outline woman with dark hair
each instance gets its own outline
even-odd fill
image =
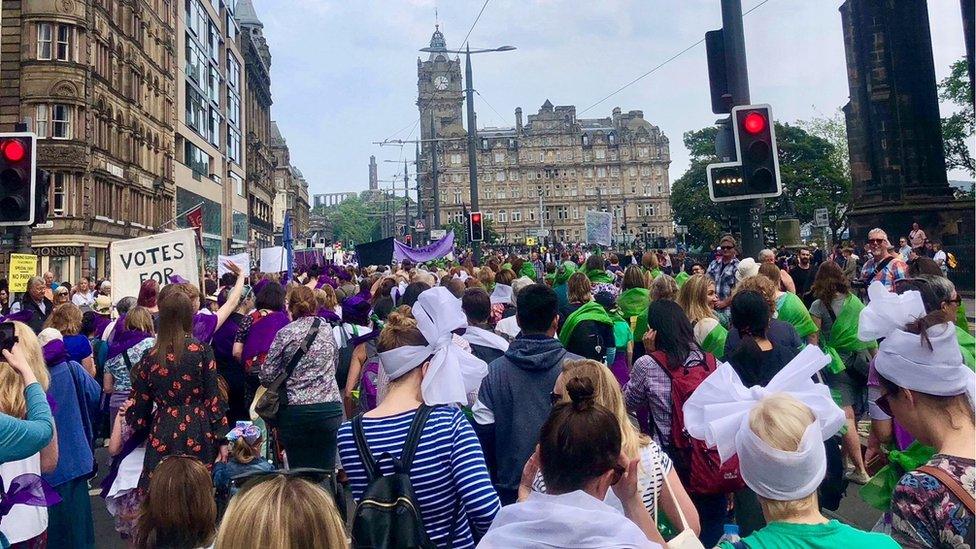
[[[877,348],[876,342],[861,342],[858,337],[858,321],[860,313],[864,306],[858,297],[851,293],[849,283],[839,265],[830,261],[820,264],[811,289],[811,294],[815,299],[810,308],[810,314],[820,333],[819,340],[820,347],[831,357],[831,363],[824,371],[825,381],[839,399],[838,403],[845,412],[847,428],[842,440],[843,451],[855,468],[848,475],[849,479],[859,484],[865,484],[870,478],[866,470],[860,439],[856,426],[855,403],[859,406],[864,401],[872,351]]]
[[[405,289],[399,305],[405,305],[409,307],[412,307],[421,293],[431,288],[430,284],[418,281],[410,283]]]
[[[219,374],[227,384],[228,400],[228,421],[232,424],[250,419],[249,408],[251,401],[247,399],[248,395],[248,387],[247,378],[242,363],[234,354],[235,339],[241,324],[254,306],[254,297],[250,287],[245,287],[237,309],[230,315],[225,323],[216,330],[212,339],[212,346]],[[222,306],[225,302],[230,290],[225,287],[220,292],[218,296],[218,304]]]
[[[769,302],[765,296],[755,291],[749,290],[735,293],[730,307],[732,328],[739,336],[738,346],[725,356],[746,386],[760,385],[765,386],[780,369],[796,356],[797,349],[777,344],[767,338],[770,315]]]
[[[617,418],[612,411],[595,402],[595,389],[591,379],[578,377],[569,380],[564,388],[569,398],[555,406],[541,429],[538,448],[526,465],[523,476],[532,479],[541,470],[547,493],[531,491],[522,501],[501,510],[480,545],[486,547],[576,547],[585,548],[612,547],[659,547],[649,539],[661,539],[641,497],[637,471],[640,459],[629,459],[622,451],[622,434]],[[603,502],[611,489],[622,504],[623,514]]]
[[[621,290],[615,285],[616,279],[614,275],[606,270],[606,263],[602,253],[594,253],[585,261],[583,272],[592,284],[591,292],[594,294],[604,291],[610,292],[615,299]]]
[[[685,313],[676,302],[668,300],[650,302],[648,314],[648,330],[642,340],[647,353],[636,361],[629,381],[623,389],[626,406],[633,413],[637,413],[643,432],[649,433],[658,445],[673,459],[700,517],[701,539],[706,546],[714,545],[722,533],[727,503],[726,494],[699,494],[690,491],[691,483],[689,479],[690,464],[682,457],[684,452],[678,449],[678,438],[682,433],[672,433],[672,417],[674,413],[672,395],[672,372],[696,368],[708,368],[710,364],[714,365],[714,357],[702,350],[696,341],[693,328]]]
[[[633,337],[634,342],[640,341],[647,330],[647,312],[650,301],[649,293],[643,271],[640,266],[631,264],[624,271],[621,292],[616,301],[619,312],[629,324]],[[633,345],[631,345],[629,361],[633,362]]]
[[[196,456],[209,468],[217,456],[221,440],[227,431],[226,404],[218,389],[218,376],[211,348],[192,336],[194,310],[193,304],[184,293],[177,291],[160,300],[160,327],[155,344],[132,369],[131,376],[133,405],[126,411],[126,423],[134,429],[133,439],[138,440],[148,437],[143,472],[138,486],[143,490],[149,487],[150,476],[163,459],[172,454]]]
[[[289,317],[285,310],[285,289],[278,283],[265,280],[254,286],[256,291],[255,310],[240,320],[233,348],[233,355],[243,366],[249,389],[244,401],[250,403],[258,386],[258,373],[263,365],[276,334],[289,323]]]
[[[297,286],[289,293],[288,308],[292,321],[275,335],[266,359],[261,367],[259,376],[262,384],[269,385],[277,376],[291,368],[291,373],[284,382],[285,405],[280,408],[276,422],[280,441],[286,452],[289,468],[308,467],[332,471],[335,465],[336,433],[342,420],[342,396],[336,380],[336,365],[337,347],[329,325],[316,316],[317,304],[313,291],[304,286]],[[291,364],[298,353],[302,353],[297,363]]]

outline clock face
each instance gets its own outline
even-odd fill
[[[435,88],[442,91],[447,89],[449,84],[449,80],[447,76],[441,75],[436,77],[433,81]]]

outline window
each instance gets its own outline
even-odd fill
[[[209,68],[208,97],[213,103],[219,105],[220,99],[220,76],[219,69],[215,66],[211,65]]]
[[[662,183],[658,183],[657,188],[658,195],[659,195],[663,194],[663,185]]]
[[[511,170],[508,175],[508,179],[512,181],[518,181],[519,179],[519,172],[515,170]]]
[[[203,96],[193,88],[187,85],[185,96],[186,111],[185,118],[185,123],[203,137],[207,135],[207,111]]]
[[[572,219],[577,220],[579,219],[580,215],[579,208],[578,206],[574,206],[572,209]]]
[[[53,115],[52,119],[51,128],[52,132],[50,137],[58,139],[69,139],[72,137],[71,132],[71,106],[55,104],[52,110]]]
[[[537,218],[537,214],[535,209],[529,209],[528,212],[528,220],[531,221],[535,221]]]
[[[620,175],[620,171],[619,167],[615,166],[611,166],[610,173],[612,177],[619,177]]]
[[[640,147],[638,150],[638,156],[642,158],[644,158],[648,157],[649,153],[649,149],[646,147]]]
[[[37,60],[50,60],[52,57],[52,23],[39,23],[37,26]]]
[[[231,55],[230,50],[228,50],[227,57],[227,82],[229,87],[235,90],[240,90],[240,65],[236,59]]]
[[[63,61],[67,61],[71,60],[71,36],[73,29],[67,25],[57,25],[57,59]]]
[[[499,171],[495,173],[495,181],[497,182],[501,182],[505,181],[505,172],[503,171]]]
[[[507,210],[500,210],[498,213],[498,221],[503,223],[508,221],[508,215],[506,211]]]
[[[236,93],[229,89],[228,90],[227,119],[230,124],[239,127],[240,125],[240,98]]]
[[[68,175],[63,173],[54,173],[53,176],[52,195],[51,208],[54,216],[65,216],[65,198],[66,194],[65,190],[67,186]]]
[[[232,172],[228,174],[234,187],[235,191],[238,196],[244,196],[244,180],[238,175]]]
[[[209,177],[210,171],[210,167],[211,157],[204,152],[188,140],[184,142],[184,164],[190,168],[196,176],[205,176]]]
[[[461,155],[456,153],[455,154],[451,154],[450,159],[450,163],[453,165],[459,165],[461,162]]]
[[[637,168],[634,166],[630,166],[628,170],[628,174],[632,177],[636,177],[637,175]]]
[[[482,147],[482,149],[486,151],[490,149],[489,141],[487,138],[483,138],[481,143]]]
[[[503,163],[505,160],[505,156],[504,152],[495,152],[494,155],[494,161],[497,163]]]
[[[220,132],[221,118],[217,109],[212,107],[209,111],[209,121],[208,141],[213,145],[218,148],[220,147]]]
[[[584,177],[587,178],[592,178],[594,173],[592,168],[585,168],[584,173]]]
[[[461,204],[461,190],[459,189],[455,189],[454,192],[454,204]]]
[[[507,197],[507,189],[503,187],[502,187],[498,189],[497,195],[496,199],[506,199]]]
[[[35,130],[36,134],[40,137],[48,137],[49,119],[49,105],[36,105]]]
[[[606,153],[605,149],[596,149],[595,152],[595,158],[599,160],[601,160],[606,158]]]
[[[650,167],[645,165],[646,166],[641,166],[640,171],[641,175],[644,176],[650,176],[651,172]]]
[[[513,186],[511,189],[511,198],[516,199],[521,198],[521,187],[519,186]]]
[[[652,204],[644,204],[644,210],[643,215],[647,217],[652,216],[653,216],[654,209]]]
[[[597,167],[597,177],[600,178],[604,178],[607,176],[607,172],[606,167]]]
[[[515,222],[519,222],[522,221],[522,211],[520,210],[513,210],[511,213],[511,221]]]

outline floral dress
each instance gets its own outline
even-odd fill
[[[188,335],[179,363],[174,363],[174,355],[169,353],[161,366],[156,348],[151,349],[133,368],[131,375],[133,404],[126,413],[126,420],[133,428],[136,435],[148,433],[144,468],[139,484],[140,489],[147,490],[151,473],[167,455],[187,455],[199,458],[209,470],[218,455],[219,443],[229,429],[225,415],[227,404],[221,397],[218,388],[218,375],[211,347]]]
[[[904,547],[945,548],[971,548],[974,532],[972,515],[955,495],[935,477],[918,471],[908,473],[901,478],[892,495],[892,537]],[[937,453],[927,464],[942,469],[955,479],[959,479],[962,486],[971,496],[976,492],[976,461]]]

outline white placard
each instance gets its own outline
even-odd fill
[[[246,252],[233,255],[218,255],[218,277],[230,271],[224,266],[225,262],[233,263],[239,266],[243,274],[247,275],[250,271],[250,255]]]
[[[440,240],[445,237],[447,233],[447,229],[432,229],[430,232],[430,237],[432,241]]]
[[[195,285],[199,285],[199,270],[198,266],[195,229],[190,228],[171,232],[114,242],[110,246],[113,303],[125,297],[138,295],[141,284],[151,278],[163,285],[169,284],[169,276],[178,275]]]
[[[262,273],[279,273],[287,270],[287,260],[285,248],[281,246],[266,248],[260,250],[260,268]]]

